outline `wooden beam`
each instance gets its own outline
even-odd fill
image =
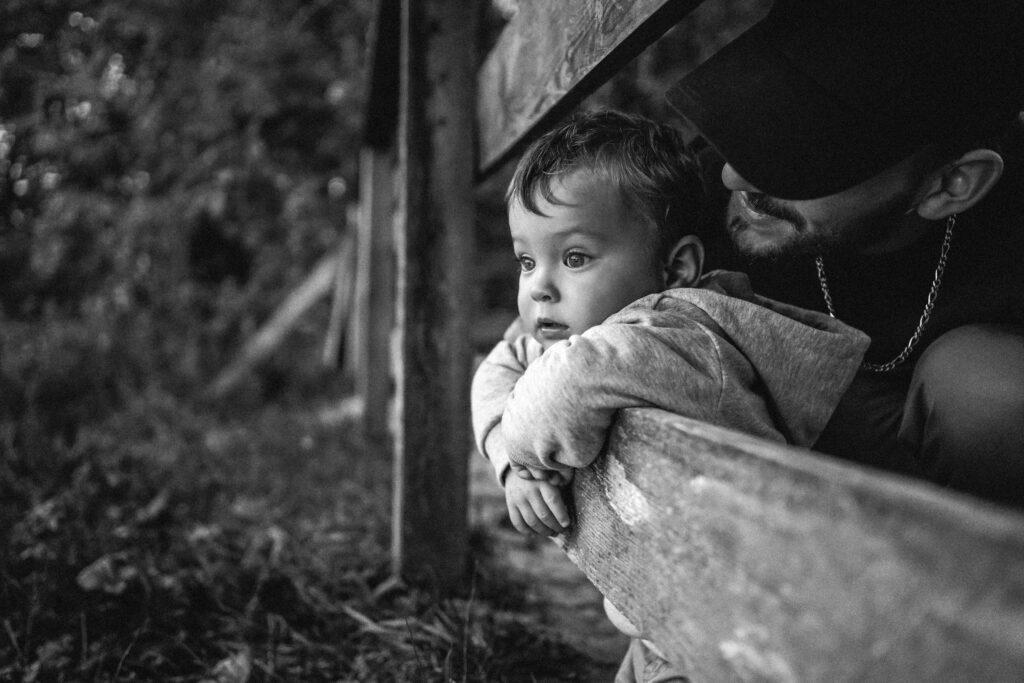
[[[568,553],[605,595],[695,680],[790,681],[1019,681],[1024,670],[1024,515],[897,476],[851,466],[811,452],[778,445],[655,410],[625,410],[611,434],[606,456],[579,474],[574,489],[578,523],[564,542]]]
[[[390,336],[394,321],[394,280],[393,215],[394,191],[392,171],[394,154],[366,146],[360,154],[360,201],[358,217],[357,259],[352,320],[348,340],[348,368],[355,380],[356,393],[362,399],[364,431],[373,438],[387,433],[388,406],[393,391],[390,356]]]
[[[350,235],[358,229],[355,207],[351,205],[345,205],[345,237],[348,243],[349,258],[338,259],[331,301],[328,325],[321,356],[322,365],[325,369],[334,370],[341,366],[347,353],[343,340],[347,335],[347,329],[350,325],[357,280],[356,261],[358,240]]]
[[[478,164],[481,173],[486,174],[513,154],[532,130],[541,129],[564,115],[699,4],[701,0],[636,0],[626,3],[619,0],[572,0],[561,2],[522,2],[479,71],[477,117],[480,144]]]
[[[399,207],[396,218],[396,248],[398,257],[396,407],[393,537],[393,569],[408,578],[429,578],[442,588],[453,588],[462,579],[468,558],[467,500],[468,460],[471,444],[469,425],[469,377],[471,354],[469,343],[470,273],[474,253],[473,154],[473,67],[474,5],[460,0],[402,0],[402,46],[398,160]]]
[[[354,248],[351,237],[347,234],[342,237],[341,244],[336,252],[324,257],[300,285],[289,294],[273,314],[245,344],[231,363],[218,374],[204,392],[211,398],[220,398],[236,388],[247,375],[274,352],[305,313],[324,296],[335,289],[336,276],[340,268],[343,273],[351,274]],[[351,277],[340,282],[341,291],[340,296],[346,298],[346,288],[351,287]]]

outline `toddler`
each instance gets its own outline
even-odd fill
[[[617,410],[629,407],[655,407],[766,438],[806,446],[814,442],[855,373],[869,341],[865,335],[827,316],[755,296],[743,274],[720,271],[703,275],[704,248],[697,232],[710,221],[699,171],[677,130],[640,117],[606,111],[581,115],[536,140],[520,160],[506,196],[511,237],[520,272],[518,294],[519,320],[479,366],[472,387],[473,426],[478,449],[490,460],[504,489],[511,522],[519,532],[553,535],[567,530],[571,522],[561,487],[571,480],[573,468],[586,467],[598,456]],[[668,664],[634,641],[620,680],[646,680],[666,675]],[[631,628],[612,607],[608,615],[627,633]]]

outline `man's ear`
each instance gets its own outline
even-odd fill
[[[704,261],[704,248],[700,239],[695,235],[686,235],[674,244],[665,262],[663,273],[665,288],[690,287],[695,286],[702,274]]]
[[[1003,160],[999,154],[989,149],[977,149],[967,152],[955,161],[934,172],[924,182],[924,196],[917,204],[916,213],[923,218],[934,221],[943,219],[953,214],[965,211],[984,198],[1000,178],[1003,171]]]

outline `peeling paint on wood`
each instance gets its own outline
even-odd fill
[[[596,471],[601,483],[604,494],[609,504],[623,522],[630,526],[640,523],[649,519],[652,513],[642,491],[627,479],[623,465],[614,457],[607,457],[602,461],[602,465]]]

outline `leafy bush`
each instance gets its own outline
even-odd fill
[[[346,220],[347,187],[354,187],[358,125],[362,104],[362,65],[369,1],[348,2],[231,0],[208,2],[13,0],[0,8],[0,34],[6,47],[0,54],[0,272],[0,305],[6,320],[42,324],[37,334],[46,335],[56,323],[131,350],[150,380],[187,388],[205,382],[323,255],[335,247]]]

